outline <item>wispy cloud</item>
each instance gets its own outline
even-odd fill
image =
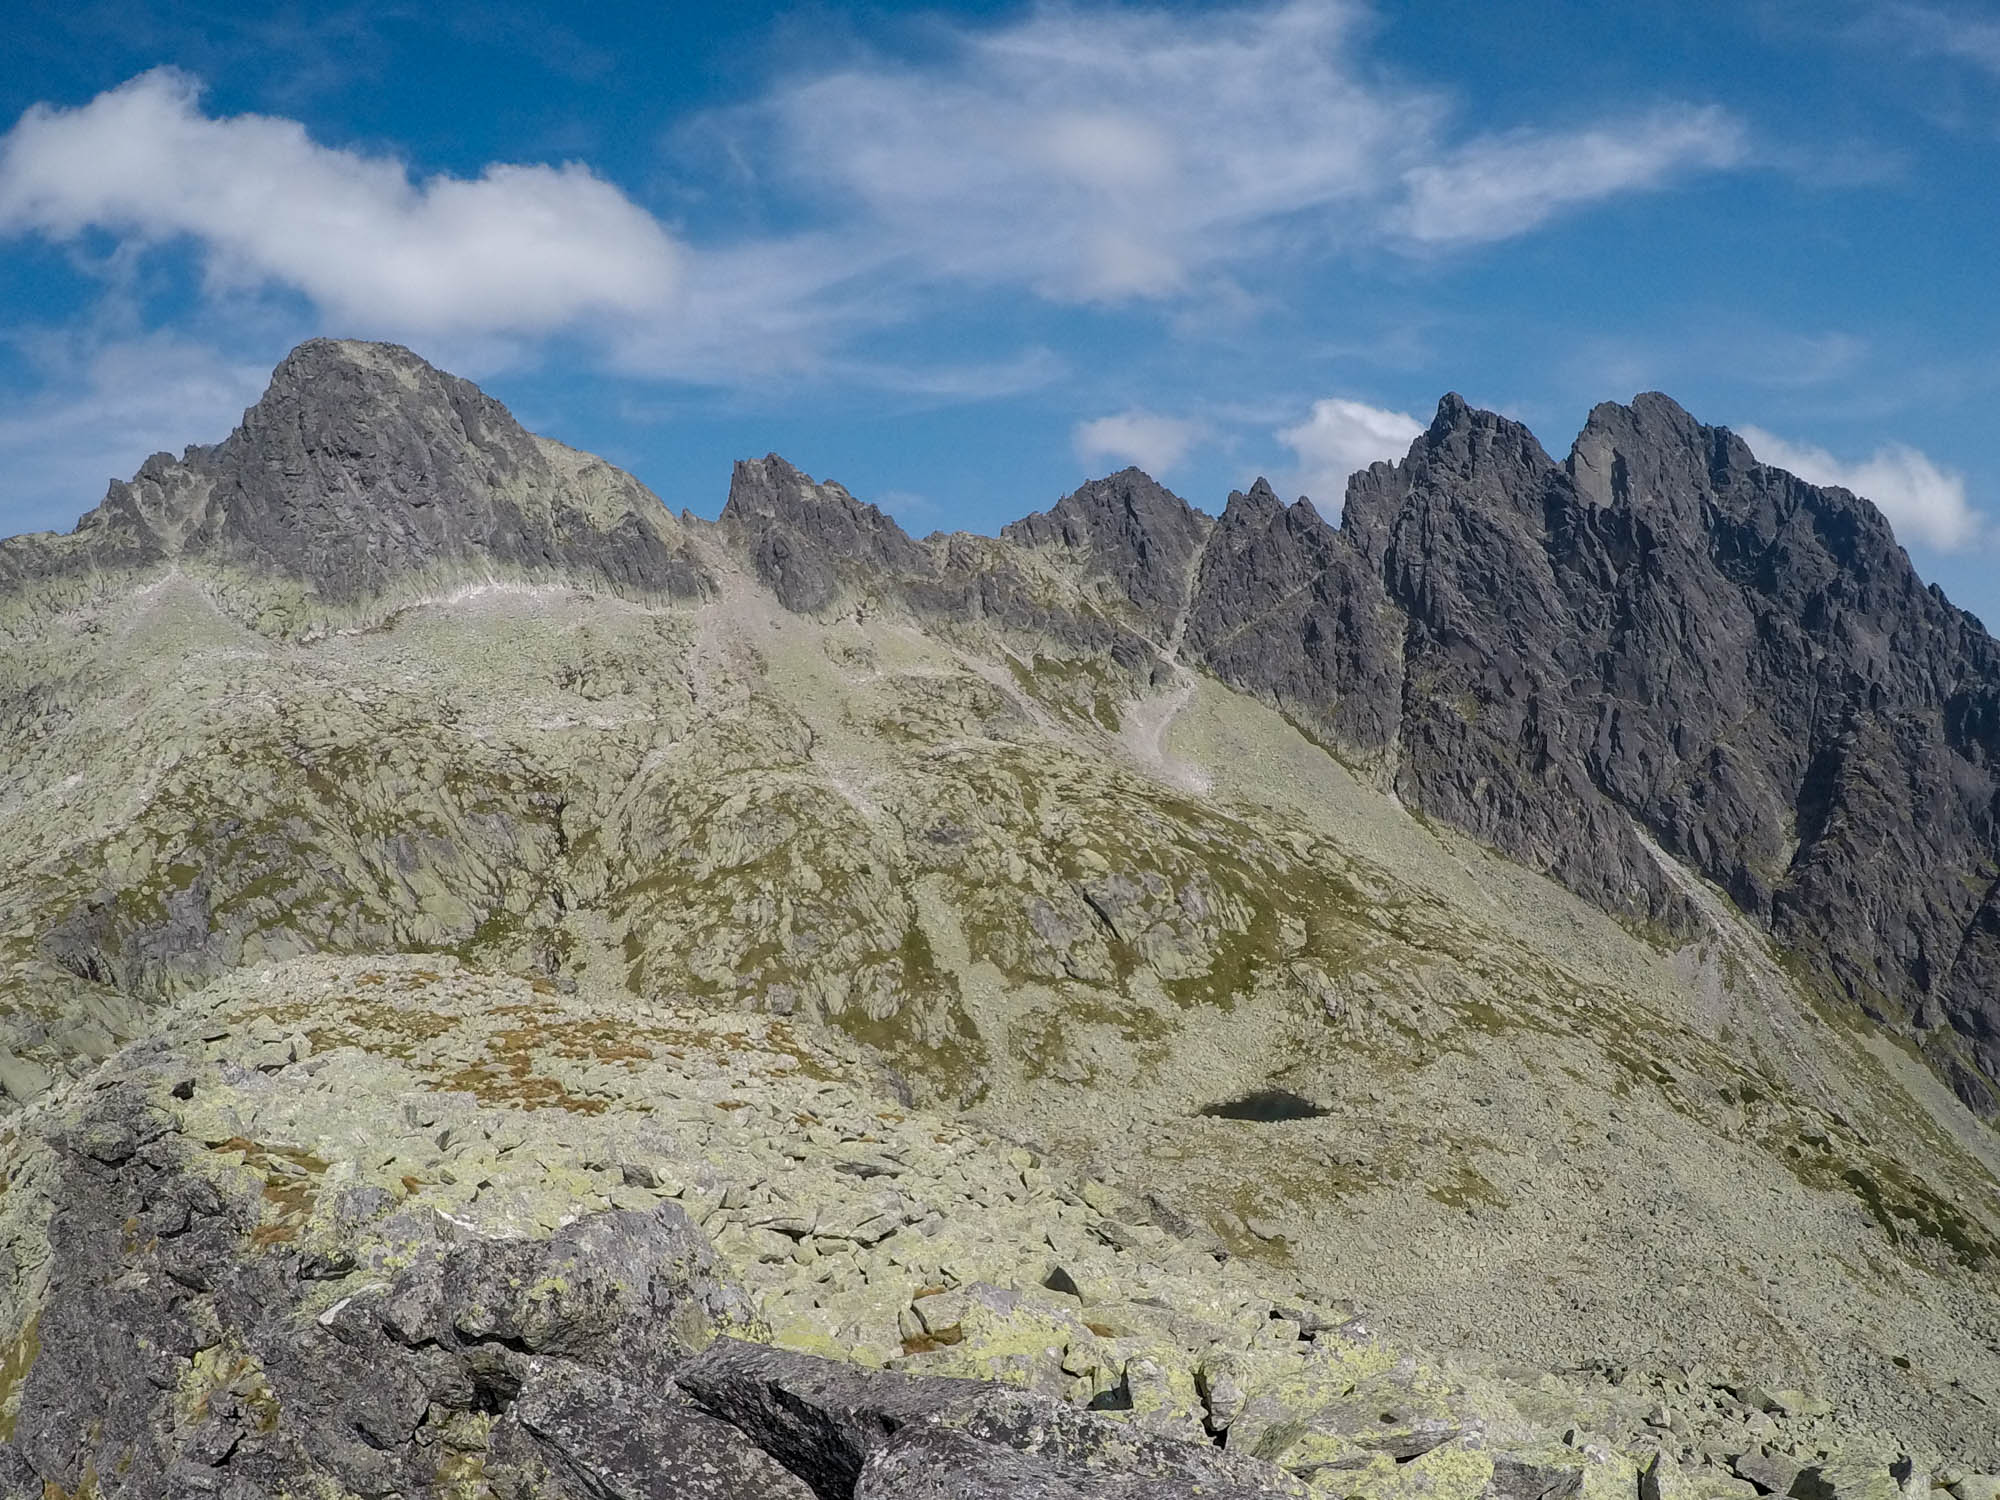
[[[1534,229],[1563,210],[1629,192],[1655,189],[1679,174],[1732,167],[1746,159],[1747,135],[1741,123],[1723,110],[1712,108],[1666,110],[1626,122],[1561,133],[1519,132],[1472,142],[1437,161],[1412,167],[1405,174],[1409,197],[1395,220],[1412,239],[1426,243],[1461,243],[1509,238]]]
[[[397,157],[327,146],[281,116],[205,114],[192,76],[156,69],[75,108],[34,107],[0,141],[0,232],[71,241],[102,232],[135,254],[168,244],[194,248],[216,309],[274,288],[305,298],[328,329],[482,348],[487,365],[532,357],[547,338],[580,335],[606,365],[628,373],[715,385],[858,378],[988,388],[1043,360],[1033,350],[989,368],[915,376],[862,355],[871,334],[911,324],[980,291],[1049,302],[1151,306],[1184,323],[1202,306],[1254,307],[1243,278],[1263,268],[1317,264],[1351,251],[1464,244],[1528,232],[1566,210],[1740,159],[1743,129],[1719,110],[1683,107],[1573,130],[1457,140],[1443,94],[1385,74],[1368,54],[1368,12],[1347,0],[1284,0],[1202,10],[1046,3],[997,26],[930,25],[920,57],[867,52],[779,77],[746,105],[687,122],[684,132],[768,199],[743,208],[741,234],[711,216],[696,243],[586,165],[491,164],[475,176],[427,175]]]
[[[1874,502],[1902,537],[1941,552],[1962,552],[1979,545],[1988,533],[1987,519],[1968,502],[1964,476],[1939,465],[1918,449],[1899,443],[1884,444],[1863,460],[1843,462],[1822,446],[1787,441],[1752,425],[1737,430],[1761,461],[1787,470],[1813,484],[1845,488]]]
[[[1860,30],[1864,38],[1872,42],[1888,42],[1914,56],[1948,58],[1965,62],[2000,79],[2000,20],[1995,20],[1989,10],[1983,13],[1923,4],[1883,4],[1873,8]]]
[[[1199,286],[1205,274],[1306,244],[1322,251],[1383,240],[1435,243],[1499,239],[1532,230],[1566,209],[1744,159],[1746,130],[1720,108],[1677,107],[1572,131],[1524,131],[1453,144],[1448,100],[1435,91],[1383,78],[1360,41],[1367,12],[1338,0],[1292,0],[1290,4],[1183,11],[1043,6],[1008,28],[949,32],[942,58],[919,66],[879,60],[781,84],[755,104],[705,122],[743,159],[777,163],[779,179],[886,238],[903,258],[936,276],[1026,284],[1045,297],[1089,303],[1176,298]]]
[[[1276,436],[1297,455],[1295,479],[1302,492],[1314,498],[1324,515],[1335,516],[1342,505],[1349,476],[1375,462],[1402,458],[1424,426],[1413,417],[1402,412],[1341,398],[1316,400],[1306,421],[1280,430]]]
[[[932,275],[1029,284],[1046,297],[1084,302],[1166,297],[1182,292],[1203,269],[1249,248],[1231,237],[1281,217],[1371,198],[1393,189],[1395,168],[1439,131],[1445,107],[1430,91],[1376,83],[1354,69],[1358,8],[1328,0],[1200,12],[1043,6],[1009,27],[948,32],[940,56],[919,65],[881,59],[782,82],[763,99],[713,124],[751,157],[775,164],[777,179],[849,222],[867,223]]]
[[[1106,460],[1134,464],[1158,477],[1176,468],[1202,434],[1204,425],[1195,420],[1171,418],[1139,409],[1133,409],[1077,424],[1072,441],[1079,460],[1089,467]]]

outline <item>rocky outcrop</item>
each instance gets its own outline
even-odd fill
[[[1230,684],[1272,698],[1297,714],[1324,740],[1366,759],[1378,759],[1394,748],[1399,732],[1403,623],[1372,568],[1304,498],[1286,507],[1262,478],[1246,493],[1232,493],[1200,559],[1185,626],[1184,653]]]
[[[716,1337],[758,1328],[747,1298],[719,1279],[709,1244],[676,1204],[576,1217],[547,1237],[496,1239],[465,1233],[435,1212],[403,1213],[381,1188],[337,1186],[310,1152],[245,1141],[237,1149],[266,1177],[260,1189],[198,1169],[201,1147],[181,1134],[174,1099],[198,1086],[171,1052],[157,1049],[88,1095],[52,1132],[45,1279],[27,1326],[8,1346],[0,1494],[251,1496],[332,1486],[342,1493],[708,1500],[901,1500],[961,1492],[965,1472],[987,1475],[978,1494],[1250,1497],[1304,1494],[1282,1471],[981,1382],[880,1373]]]
[[[803,614],[824,611],[857,582],[876,590],[891,589],[908,573],[929,572],[929,558],[892,518],[875,506],[858,501],[837,482],[818,483],[774,453],[763,459],[737,461],[720,521],[738,532],[756,575],[786,608]]]
[[[1128,1500],[1164,1500],[1185,1495],[1231,1500],[1284,1496],[1307,1500],[1307,1488],[1278,1467],[1114,1420],[1006,1385],[864,1371],[788,1351],[723,1340],[683,1367],[676,1382],[706,1409],[724,1418],[807,1480],[821,1500],[910,1500],[980,1495],[1056,1500],[1088,1495]]]
[[[1928,1031],[1964,1096],[1990,1113],[2000,1106],[1987,906],[2000,852],[1994,761],[2000,655],[1978,622],[1923,585],[1873,505],[1760,464],[1733,433],[1700,425],[1665,396],[1598,407],[1564,463],[1551,462],[1523,427],[1448,397],[1404,464],[1356,476],[1342,525],[1406,620],[1396,782],[1406,799],[1553,873],[1600,904],[1684,928],[1687,905],[1638,832],[1702,873],[1864,1010]]]
[[[1303,502],[1286,508],[1263,483],[1235,496],[1199,548],[1185,620],[1185,658],[1277,704],[1340,752],[1377,764],[1404,801],[1559,879],[1603,908],[1682,939],[1697,929],[1696,902],[1653,844],[1719,886],[1825,983],[1875,1017],[1913,1027],[1970,1104],[2000,1112],[2000,905],[1999,649],[1976,620],[1921,583],[1879,512],[1864,499],[1762,465],[1733,433],[1701,425],[1665,396],[1644,395],[1629,406],[1601,405],[1561,464],[1521,425],[1448,396],[1405,460],[1354,475],[1338,530]],[[1203,537],[1198,514],[1127,473],[1006,534],[1071,550],[1158,624],[1163,582]]]
[[[719,525],[736,550],[747,556],[753,575],[793,613],[821,616],[883,602],[913,613],[933,627],[985,647],[1020,642],[1027,655],[1048,647],[1101,662],[1123,676],[1149,681],[1185,588],[1186,532],[1195,526],[1194,512],[1135,470],[1065,499],[1048,518],[1037,516],[1018,524],[1036,541],[1069,538],[1087,546],[1093,517],[1108,541],[1092,558],[1113,572],[1076,576],[1080,570],[1050,568],[1008,541],[957,533],[914,541],[880,508],[857,500],[836,481],[817,481],[774,454],[737,463]],[[1163,565],[1160,545],[1148,540],[1148,527],[1175,530],[1181,549],[1178,561]],[[1127,600],[1130,589],[1145,601],[1136,617]],[[1176,528],[1173,507],[1187,520]]]
[[[222,444],[151,457],[130,482],[117,482],[70,538],[19,538],[0,554],[0,586],[21,586],[80,572],[107,573],[150,567],[175,558],[293,580],[325,607],[350,606],[409,579],[447,580],[467,572],[549,573],[630,593],[692,599],[708,586],[674,520],[642,485],[601,461],[531,435],[492,397],[397,346],[320,339],[303,344],[278,366],[264,395]]]
[[[1047,512],[1038,512],[1002,528],[1003,538],[1031,547],[1058,547],[1079,559],[1085,577],[1104,580],[1134,606],[1155,640],[1168,640],[1187,603],[1191,571],[1212,522],[1134,466],[1079,487]]]

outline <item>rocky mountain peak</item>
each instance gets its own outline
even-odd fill
[[[1748,447],[1729,429],[1704,426],[1671,398],[1655,391],[1637,395],[1629,405],[1606,402],[1593,408],[1564,465],[1580,495],[1596,506],[1650,506],[1725,491],[1757,464]],[[1698,510],[1684,512],[1679,524],[1693,531],[1705,525]]]
[[[740,534],[749,548],[753,569],[787,609],[812,614],[833,604],[860,569],[893,576],[925,567],[925,553],[892,518],[874,504],[857,500],[842,484],[817,481],[773,452],[761,460],[740,460],[734,465],[730,490],[719,520]]]
[[[851,555],[864,556],[883,547],[896,556],[915,545],[897,521],[873,503],[860,500],[835,480],[818,481],[774,452],[762,459],[738,460],[733,467],[730,489],[719,519],[744,525],[775,521],[813,533]]]
[[[1482,489],[1510,489],[1525,481],[1534,481],[1554,464],[1529,428],[1498,413],[1470,406],[1458,393],[1449,393],[1441,400],[1430,426],[1415,442],[1405,463],[1434,478],[1471,484]]]
[[[1213,521],[1135,466],[1081,485],[1046,512],[1036,512],[1002,529],[1002,537],[1032,546],[1060,546],[1085,558],[1090,571],[1113,581],[1156,629],[1165,630],[1185,600],[1190,569]]]
[[[506,485],[542,467],[538,444],[505,407],[467,381],[439,370],[400,345],[317,338],[299,346],[278,365],[263,396],[245,414],[241,425],[216,451],[219,460],[262,471],[274,479],[311,480],[306,498],[325,502],[345,494],[389,500],[404,493],[427,493],[430,506],[464,510],[476,490]]]
[[[1247,491],[1232,491],[1226,500],[1221,520],[1223,526],[1235,528],[1265,524],[1286,508],[1264,476],[1259,476]]]
[[[223,443],[150,458],[130,482],[113,482],[104,504],[82,519],[74,539],[14,551],[0,566],[0,578],[35,580],[85,570],[145,567],[173,558],[236,570],[253,581],[284,577],[304,586],[308,612],[349,607],[409,580],[467,572],[557,572],[641,593],[694,596],[707,586],[664,506],[639,483],[606,463],[527,433],[498,400],[397,345],[317,338],[299,346],[278,365],[265,392]]]
[[[1003,528],[1003,535],[1038,544],[1055,540],[1071,547],[1115,548],[1120,541],[1157,550],[1197,544],[1204,531],[1207,518],[1135,465],[1083,484],[1047,511],[1034,513]]]

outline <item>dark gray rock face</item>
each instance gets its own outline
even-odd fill
[[[1374,569],[1305,499],[1285,507],[1261,478],[1248,493],[1232,493],[1202,555],[1185,626],[1184,651],[1228,684],[1278,701],[1314,728],[1322,739],[1367,756],[1380,756],[1396,743],[1399,727],[1403,617],[1391,605]]]
[[[1109,580],[1138,610],[1157,640],[1167,639],[1188,598],[1190,573],[1211,521],[1134,466],[1079,487],[1049,511],[1035,513],[1002,529],[1003,538],[1030,546],[1058,546],[1083,558],[1088,572]]]
[[[1252,1500],[1307,1492],[1187,1472],[1166,1474],[1066,1462],[1006,1446],[998,1446],[945,1426],[926,1426],[903,1433],[871,1454],[852,1493],[855,1500],[1090,1500],[1178,1500],[1199,1495],[1204,1500]]]
[[[1569,1500],[1582,1492],[1582,1469],[1569,1468],[1561,1469],[1499,1457],[1495,1460],[1493,1477],[1486,1491],[1491,1500]],[[1656,1462],[1652,1472],[1656,1474],[1660,1465]]]
[[[589,1369],[559,1367],[534,1371],[495,1434],[488,1463],[499,1474],[492,1491],[503,1500],[767,1500],[811,1500],[814,1491],[770,1456],[757,1449],[735,1428],[703,1412],[668,1387],[628,1384]]]
[[[858,501],[837,482],[816,481],[775,454],[738,462],[719,522],[758,578],[793,613],[818,614],[880,601],[890,602],[945,630],[1019,632],[1059,643],[1073,652],[1104,655],[1122,671],[1146,681],[1157,670],[1159,648],[1186,586],[1187,550],[1183,546],[1171,580],[1157,565],[1117,551],[1123,546],[1156,558],[1162,549],[1146,542],[1138,516],[1172,528],[1181,541],[1198,520],[1184,503],[1139,474],[1122,488],[1105,480],[1104,496],[1129,492],[1131,504],[1083,502],[1080,512],[1066,498],[1056,509],[1080,538],[1091,534],[1081,516],[1123,514],[1124,530],[1106,524],[1112,550],[1091,555],[1116,573],[1101,577],[1112,610],[1052,589],[1003,544],[958,533],[914,541],[879,507]],[[1148,602],[1141,620],[1127,620],[1127,587],[1140,588]]]
[[[1448,396],[1405,460],[1354,476],[1338,533],[1264,492],[1234,499],[1204,557],[1188,628],[1189,656],[1232,683],[1271,697],[1342,749],[1381,756],[1404,800],[1551,874],[1606,909],[1685,931],[1692,909],[1641,835],[1713,881],[1850,999],[1881,1018],[1915,1024],[1968,1103],[2000,1110],[2000,915],[1994,912],[2000,653],[1978,622],[1923,585],[1873,505],[1760,464],[1733,433],[1700,425],[1663,395],[1597,408],[1564,463],[1553,462],[1524,427]]]
[[[776,454],[736,463],[720,522],[739,531],[750,555],[754,571],[786,608],[803,614],[824,611],[840,597],[843,580],[854,577],[890,583],[905,574],[929,571],[929,559],[892,518],[873,505],[860,502],[836,483],[817,483]]]
[[[706,591],[705,577],[680,544],[659,501],[628,476],[584,455],[552,455],[495,400],[398,346],[319,340],[304,343],[279,365],[265,394],[222,444],[149,458],[130,482],[114,482],[103,504],[83,518],[73,538],[20,538],[0,554],[0,587],[78,571],[112,572],[180,557],[230,563],[300,581],[327,604],[351,604],[405,577],[484,566],[557,571],[631,592],[693,599]]]

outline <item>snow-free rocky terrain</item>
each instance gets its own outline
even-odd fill
[[[1354,476],[1338,526],[1258,485],[1211,518],[1129,469],[989,537],[910,538],[877,510],[772,458],[739,464],[719,522],[676,516],[628,475],[525,431],[484,394],[390,345],[305,344],[225,443],[154,458],[70,533],[0,541],[0,1496],[1242,1497],[1993,1500],[2000,1463],[2000,648],[1915,574],[1872,505],[1797,481],[1658,395],[1599,409],[1561,463],[1521,427],[1448,397],[1406,460]]]

